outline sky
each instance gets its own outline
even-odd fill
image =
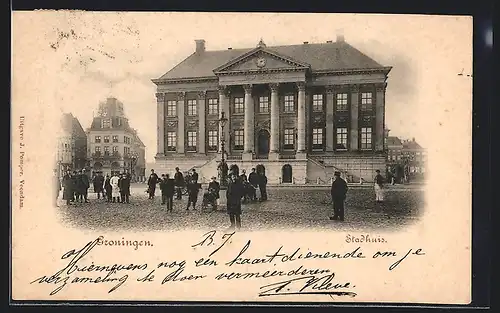
[[[14,12],[13,33],[14,51],[32,51],[37,53],[14,54],[14,68],[29,68],[29,73],[18,73],[17,85],[31,90],[33,94],[23,101],[39,101],[46,104],[49,114],[68,111],[78,118],[84,129],[90,126],[93,115],[97,110],[99,102],[114,96],[124,103],[125,113],[145,144],[147,162],[152,162],[156,151],[156,87],[150,80],[159,77],[194,52],[196,39],[205,39],[207,50],[254,48],[262,37],[267,46],[335,41],[337,33],[342,33],[347,42],[384,66],[391,66],[386,94],[386,125],[390,130],[390,135],[405,138],[414,138],[424,147],[432,148],[435,131],[428,131],[449,122],[450,110],[466,108],[471,92],[471,80],[466,75],[472,72],[472,19],[467,17],[435,16],[340,14],[228,13],[179,13],[46,11],[36,13]]]

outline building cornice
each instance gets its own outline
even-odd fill
[[[319,76],[340,75],[349,75],[356,74],[360,75],[365,74],[382,73],[386,75],[391,71],[392,67],[381,67],[379,68],[374,68],[354,69],[350,69],[330,70],[326,70],[312,71],[311,74],[313,76]]]

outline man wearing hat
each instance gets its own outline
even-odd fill
[[[344,202],[346,198],[346,194],[348,190],[348,187],[346,181],[340,177],[341,175],[340,171],[335,171],[334,176],[334,180],[332,184],[331,191],[332,201],[333,203],[334,215],[330,217],[330,220],[337,220],[344,221]]]

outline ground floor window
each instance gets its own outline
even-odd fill
[[[176,143],[177,141],[176,136],[176,132],[167,132],[167,151],[172,151],[170,152],[176,151]]]
[[[372,149],[372,128],[370,127],[365,127],[361,128],[361,149],[363,150],[367,150]]]

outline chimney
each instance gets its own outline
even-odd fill
[[[201,39],[197,40],[195,40],[196,46],[196,51],[194,52],[198,53],[202,53],[205,52],[205,40]]]

